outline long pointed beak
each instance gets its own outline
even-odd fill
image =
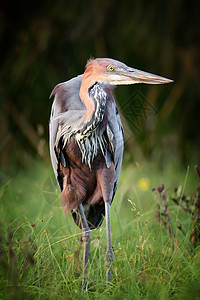
[[[136,69],[128,67],[121,73],[121,74],[127,78],[124,78],[124,80],[126,80],[128,84],[138,83],[153,84],[163,84],[173,82],[173,80],[156,75]]]

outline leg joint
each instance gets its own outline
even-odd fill
[[[107,266],[110,266],[112,264],[113,258],[113,253],[112,248],[109,248],[109,250],[108,248],[105,256],[105,259],[104,259]]]
[[[86,243],[91,239],[91,231],[89,230],[85,231],[85,229],[83,229],[82,234],[82,240],[85,244]]]

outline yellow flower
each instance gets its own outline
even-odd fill
[[[73,254],[69,254],[71,255],[68,255],[64,258],[68,258],[66,259],[71,258],[73,257]]]
[[[146,178],[140,178],[138,181],[138,185],[140,189],[140,190],[144,191],[148,191],[149,187],[149,180]]]

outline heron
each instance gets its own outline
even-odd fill
[[[138,83],[153,84],[162,84],[172,82],[172,80],[146,72],[130,67],[123,63],[113,59],[107,58],[97,58],[88,60],[83,74],[55,86],[50,96],[54,96],[54,100],[52,105],[49,126],[49,141],[51,161],[53,168],[60,190],[65,214],[71,212],[75,223],[82,231],[81,235],[84,247],[83,258],[83,273],[82,286],[86,287],[86,279],[88,267],[91,236],[91,231],[100,226],[105,217],[106,221],[107,249],[105,256],[106,272],[106,282],[109,283],[111,279],[111,269],[113,258],[113,253],[111,243],[110,207],[115,195],[117,188],[121,169],[124,145],[123,129],[113,93],[114,88],[119,85],[129,85]]]

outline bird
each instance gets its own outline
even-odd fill
[[[91,231],[96,228],[100,227],[105,217],[106,221],[107,251],[105,255],[106,275],[106,283],[111,282],[111,270],[113,258],[113,253],[111,243],[110,207],[115,195],[117,188],[121,169],[124,146],[124,141],[123,128],[113,92],[114,88],[119,85],[128,85],[140,83],[151,84],[165,84],[173,81],[173,80],[159,76],[130,67],[123,63],[114,59],[108,58],[96,58],[88,60],[83,74],[56,85],[51,93],[50,98],[54,95],[54,100],[52,105],[49,124],[49,139],[50,155],[53,168],[58,185],[61,191],[61,198],[64,208],[64,214],[71,212],[74,222],[82,231],[81,235],[84,247],[83,260],[83,271],[82,286],[86,288],[87,281],[86,281],[89,259],[89,254],[91,239]]]

